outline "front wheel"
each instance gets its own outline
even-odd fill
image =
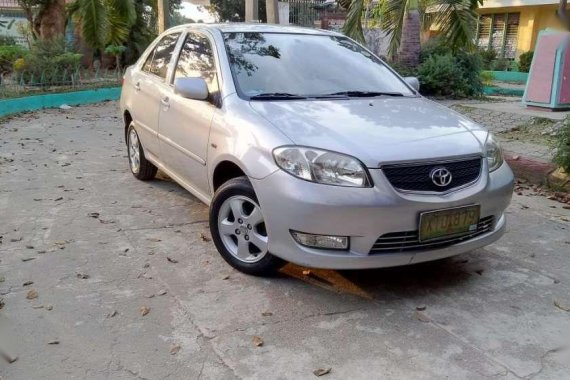
[[[213,240],[219,253],[231,266],[244,273],[259,276],[267,276],[276,272],[280,267],[284,265],[284,261],[268,253],[268,236],[263,215],[253,188],[247,177],[239,177],[230,180],[225,183],[216,191],[210,207],[210,228]]]

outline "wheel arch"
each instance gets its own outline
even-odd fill
[[[214,192],[224,183],[231,179],[242,176],[247,176],[246,171],[238,164],[234,161],[226,158],[217,163],[214,168],[212,173],[211,180],[211,184],[213,192]]]
[[[128,142],[128,138],[127,133],[128,135],[128,129],[130,125],[133,120],[133,118],[129,110],[127,110],[129,109],[125,110],[123,114],[124,130],[125,143],[127,144]]]

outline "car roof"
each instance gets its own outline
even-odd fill
[[[184,29],[188,28],[208,30],[217,30],[223,33],[240,32],[278,33],[291,34],[329,35],[341,35],[338,33],[326,30],[293,26],[278,25],[255,23],[214,23],[210,24],[202,23],[190,23],[177,26],[170,29],[167,31],[173,31],[179,29]]]

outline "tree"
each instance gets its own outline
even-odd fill
[[[205,8],[221,22],[231,21],[232,22],[243,22],[245,19],[245,0],[210,0],[210,5]],[[266,22],[266,13],[265,0],[261,0],[259,3],[259,17],[262,22]]]
[[[394,59],[398,52],[405,64],[412,65],[418,63],[420,44],[420,34],[422,29],[427,30],[433,25],[437,25],[440,33],[453,51],[462,48],[473,48],[477,19],[476,10],[483,0],[386,0],[378,3],[379,12],[373,12],[381,14],[381,25],[388,33],[390,39],[389,48],[389,55]],[[345,2],[350,1],[349,12],[343,30],[345,34],[359,41],[364,41],[362,30],[362,15],[365,8],[365,0],[343,0]]]
[[[27,19],[30,23],[32,35],[34,39],[41,39],[48,40],[64,36],[66,22],[65,5],[65,0],[18,0],[18,5],[23,9]]]
[[[134,23],[136,19],[135,9],[133,0],[77,0],[70,4],[68,8],[70,16],[76,18],[80,27],[82,39],[90,46],[95,49],[96,53],[103,49],[110,44],[119,45],[126,41],[129,35],[130,28]]]
[[[570,30],[570,17],[568,13],[567,4],[567,0],[560,0],[559,7],[557,11],[557,14],[559,19],[562,23],[565,28],[565,29]]]

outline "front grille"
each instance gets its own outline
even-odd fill
[[[481,157],[466,160],[419,164],[403,164],[382,166],[382,169],[385,175],[390,182],[396,189],[410,191],[444,192],[468,184],[477,180],[481,171]],[[430,176],[433,169],[444,167],[451,172],[452,178],[451,182],[446,186],[442,187],[435,185]]]
[[[422,242],[419,241],[419,231],[409,231],[389,233],[383,235],[377,239],[369,254],[393,253],[406,252],[421,250],[431,250],[441,248],[459,243],[473,238],[491,231],[493,227],[494,217],[490,216],[481,219],[478,223],[476,231],[468,233],[464,235]]]

